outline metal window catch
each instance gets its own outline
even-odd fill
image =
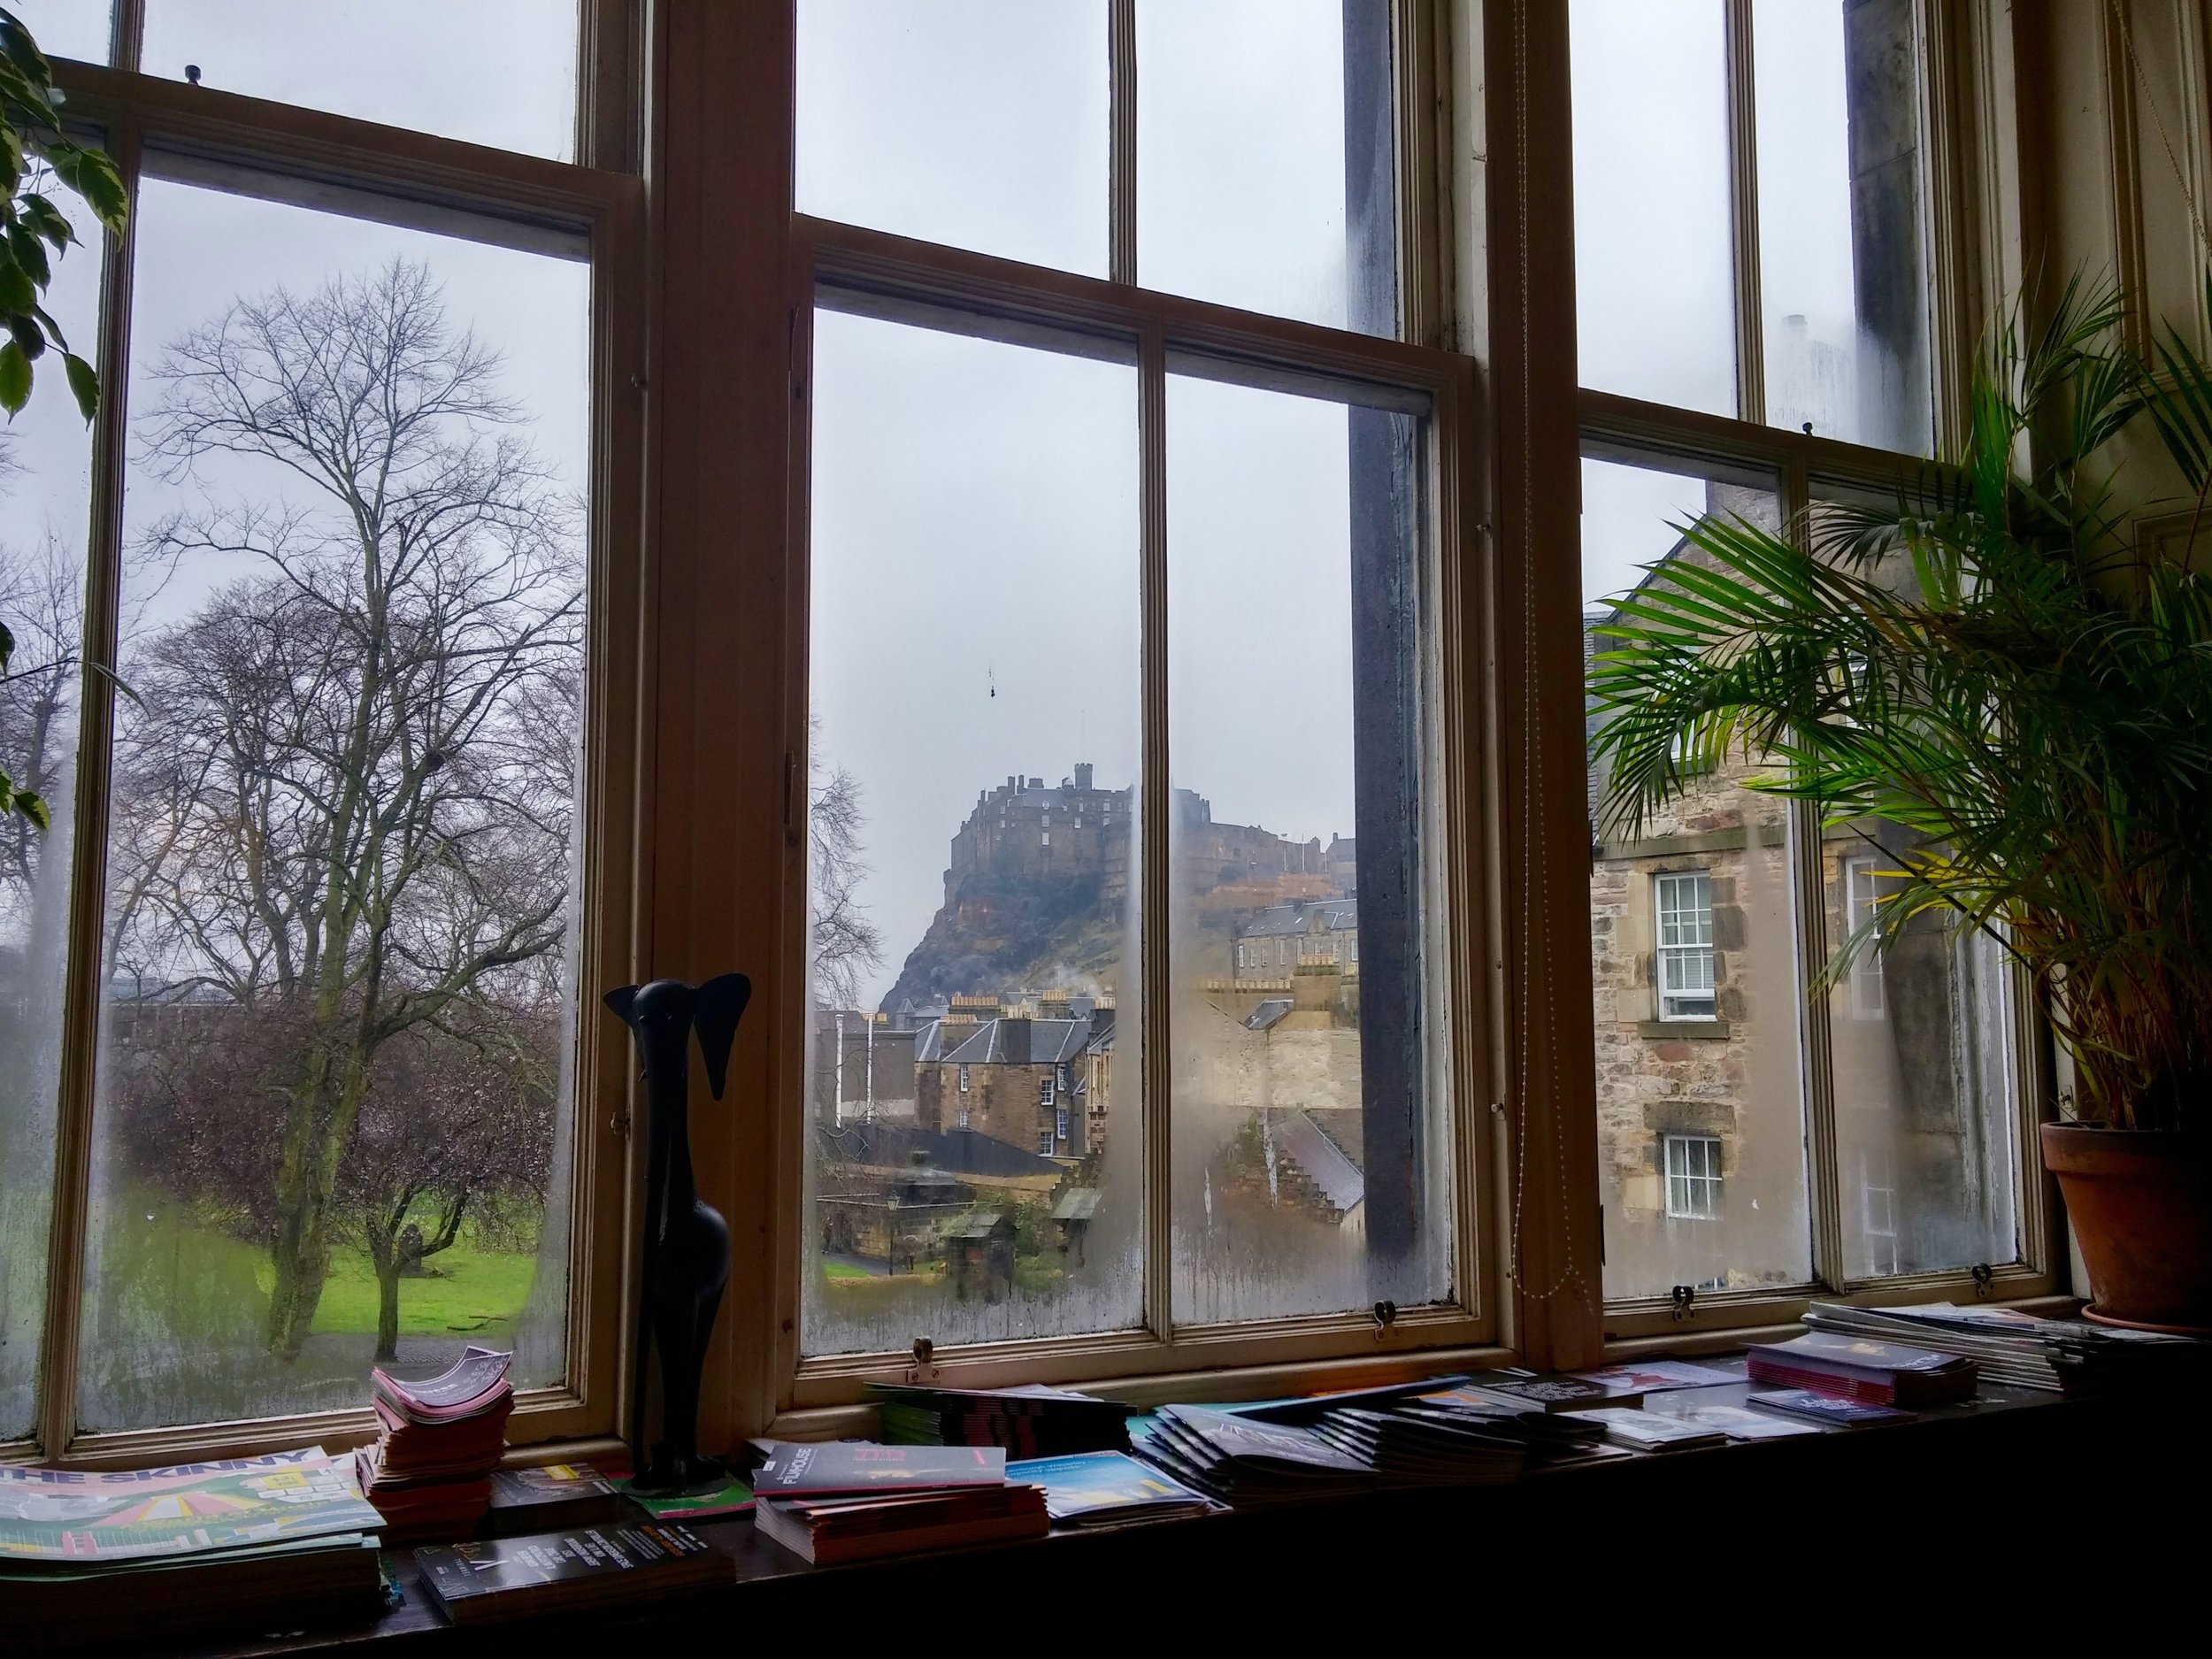
[[[1394,1302],[1387,1299],[1379,1301],[1373,1305],[1372,1315],[1375,1324],[1375,1340],[1379,1342],[1386,1339],[1395,1321],[1398,1310]]]
[[[1686,1284],[1679,1284],[1671,1287],[1669,1298],[1671,1307],[1671,1317],[1677,1322],[1694,1317],[1695,1286]]]
[[[1970,1271],[1978,1299],[1986,1297],[1993,1286],[1993,1271],[1986,1262],[1974,1264]]]
[[[933,1343],[928,1337],[917,1337],[912,1345],[913,1361],[908,1369],[907,1380],[910,1383],[920,1384],[933,1382],[939,1377],[939,1369],[933,1364]]]

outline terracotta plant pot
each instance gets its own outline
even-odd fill
[[[2090,1280],[2093,1312],[2116,1323],[2193,1330],[2212,1330],[2212,1146],[2205,1136],[2116,1130],[2068,1124],[2046,1124],[2040,1131],[2044,1163],[2059,1181]]]

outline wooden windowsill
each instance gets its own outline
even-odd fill
[[[732,1558],[737,1581],[724,1588],[593,1613],[458,1629],[426,1600],[409,1550],[387,1555],[405,1601],[382,1617],[326,1629],[194,1644],[189,1655],[559,1652],[584,1637],[610,1653],[647,1640],[659,1648],[783,1628],[819,1645],[923,1645],[986,1625],[1055,1630],[1172,1590],[1186,1610],[1160,1630],[1212,1621],[1293,1633],[1314,1616],[1362,1622],[1363,1610],[1450,1588],[1469,1571],[1556,1580],[1594,1605],[1652,1605],[1674,1540],[1725,1548],[1730,1578],[1753,1571],[1803,1571],[1834,1547],[1906,1572],[1925,1552],[1940,1551],[1947,1571],[1964,1559],[2029,1547],[2046,1528],[2099,1513],[2190,1513],[2212,1472],[2212,1439],[2193,1430],[2187,1401],[2128,1395],[2080,1399],[1985,1384],[1982,1399],[1901,1425],[1540,1470],[1508,1486],[1412,1488],[1089,1532],[1064,1529],[1043,1540],[818,1570],[755,1534],[749,1518],[696,1526]],[[2175,1550],[2189,1548],[2188,1526],[2170,1528]],[[1307,1581],[1284,1569],[1301,1560],[1317,1575]]]

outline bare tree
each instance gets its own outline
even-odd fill
[[[376,1357],[396,1356],[402,1283],[460,1240],[465,1221],[502,1205],[539,1210],[550,1166],[558,1066],[552,1049],[559,1010],[526,1010],[480,1002],[457,1021],[422,1024],[381,1045],[331,1201],[332,1237],[363,1250],[380,1285]],[[118,1025],[111,1094],[120,1146],[133,1165],[234,1233],[267,1247],[279,1236],[284,1215],[279,1199],[280,1156],[306,1029],[303,1009],[276,1011],[219,1002],[140,999]]]
[[[869,873],[861,833],[864,825],[858,782],[844,768],[825,769],[818,759],[813,764],[814,781],[810,809],[810,979],[813,1000],[820,1007],[848,1008],[857,1006],[861,975],[880,965],[883,958],[881,931],[867,918],[858,901],[858,889]]]
[[[458,1025],[419,1027],[380,1052],[377,1080],[366,1097],[353,1145],[342,1169],[335,1207],[341,1225],[368,1256],[380,1288],[376,1358],[396,1357],[401,1282],[458,1241],[465,1218],[504,1198],[537,1205],[549,1176],[558,1070],[549,1053],[558,1018],[482,1007]]]
[[[449,322],[427,268],[397,261],[373,276],[245,300],[172,344],[151,373],[159,401],[140,434],[147,462],[171,481],[284,479],[285,487],[173,515],[148,536],[141,557],[242,571],[181,619],[149,631],[125,665],[142,701],[119,733],[110,944],[114,968],[175,998],[204,987],[296,1033],[272,1168],[270,1348],[291,1357],[307,1338],[342,1219],[333,1210],[382,1049],[405,1033],[442,1024],[530,981],[533,965],[558,954],[568,916],[574,727],[556,740],[543,722],[580,698],[582,610],[575,506],[517,428],[523,414],[497,391],[498,357]]]

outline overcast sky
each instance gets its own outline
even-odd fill
[[[1722,0],[1573,0],[1571,14],[1573,58],[1578,346],[1582,384],[1722,414],[1737,412]],[[1822,409],[1786,408],[1775,382],[1820,345],[1852,358],[1859,349],[1855,318],[1841,4],[1836,0],[1755,0],[1754,25],[1763,309],[1771,414],[1780,419],[1822,414],[1822,430],[1849,438],[1856,411],[1832,398]],[[1666,525],[1703,511],[1703,483],[1653,470],[1586,462],[1583,470],[1582,554],[1585,605],[1635,584],[1642,565],[1665,554],[1678,539]]]
[[[831,315],[818,325],[813,468],[812,693],[823,756],[861,783],[870,876],[860,895],[886,939],[886,963],[862,993],[870,1006],[888,988],[941,902],[949,842],[982,790],[1016,774],[1056,784],[1089,761],[1101,787],[1126,787],[1138,772],[1140,651],[1135,371],[1131,367]],[[1211,799],[1216,817],[1303,838],[1352,833],[1346,412],[1329,403],[1178,379],[1168,402],[1173,780]],[[1104,0],[807,0],[800,8],[798,201],[803,210],[1101,276],[1107,269],[1109,96]],[[1140,5],[1140,272],[1146,284],[1338,325],[1345,319],[1341,0],[1144,0]]]
[[[862,782],[872,875],[862,895],[887,937],[886,989],[938,902],[949,840],[980,789],[1014,772],[1056,782],[1084,759],[1113,787],[1137,770],[1134,373],[1125,366],[837,316],[819,328],[814,464],[814,696],[826,757]],[[803,209],[1095,274],[1106,270],[1109,114],[1105,0],[802,0],[797,196]],[[1333,404],[1179,382],[1170,419],[1175,781],[1211,796],[1217,816],[1302,836],[1351,833],[1344,414]],[[1340,0],[1141,0],[1140,264],[1147,284],[1340,325],[1344,298]],[[1581,365],[1585,383],[1725,412],[1734,407],[1721,0],[1573,0]],[[548,155],[568,154],[572,127],[573,7],[550,0],[150,0],[144,67],[171,76],[196,63],[208,83]],[[134,398],[150,349],[245,294],[368,272],[396,254],[431,261],[457,320],[500,346],[542,449],[580,485],[588,437],[585,269],[546,257],[152,180],[142,203]],[[1762,193],[1763,280],[1770,335],[1801,315],[1806,336],[1849,348],[1853,334],[1839,4],[1755,0],[1761,174],[1793,182]],[[1702,507],[1698,480],[1592,463],[1584,473],[1585,598],[1617,591],[1673,541],[1663,523]],[[16,509],[38,504],[81,545],[83,435],[55,385],[17,425]],[[25,0],[21,12],[56,53],[104,54],[105,0]],[[56,310],[90,344],[93,257],[65,265]],[[142,526],[177,498],[133,468],[129,521]],[[237,467],[204,480],[217,494],[271,485]]]

